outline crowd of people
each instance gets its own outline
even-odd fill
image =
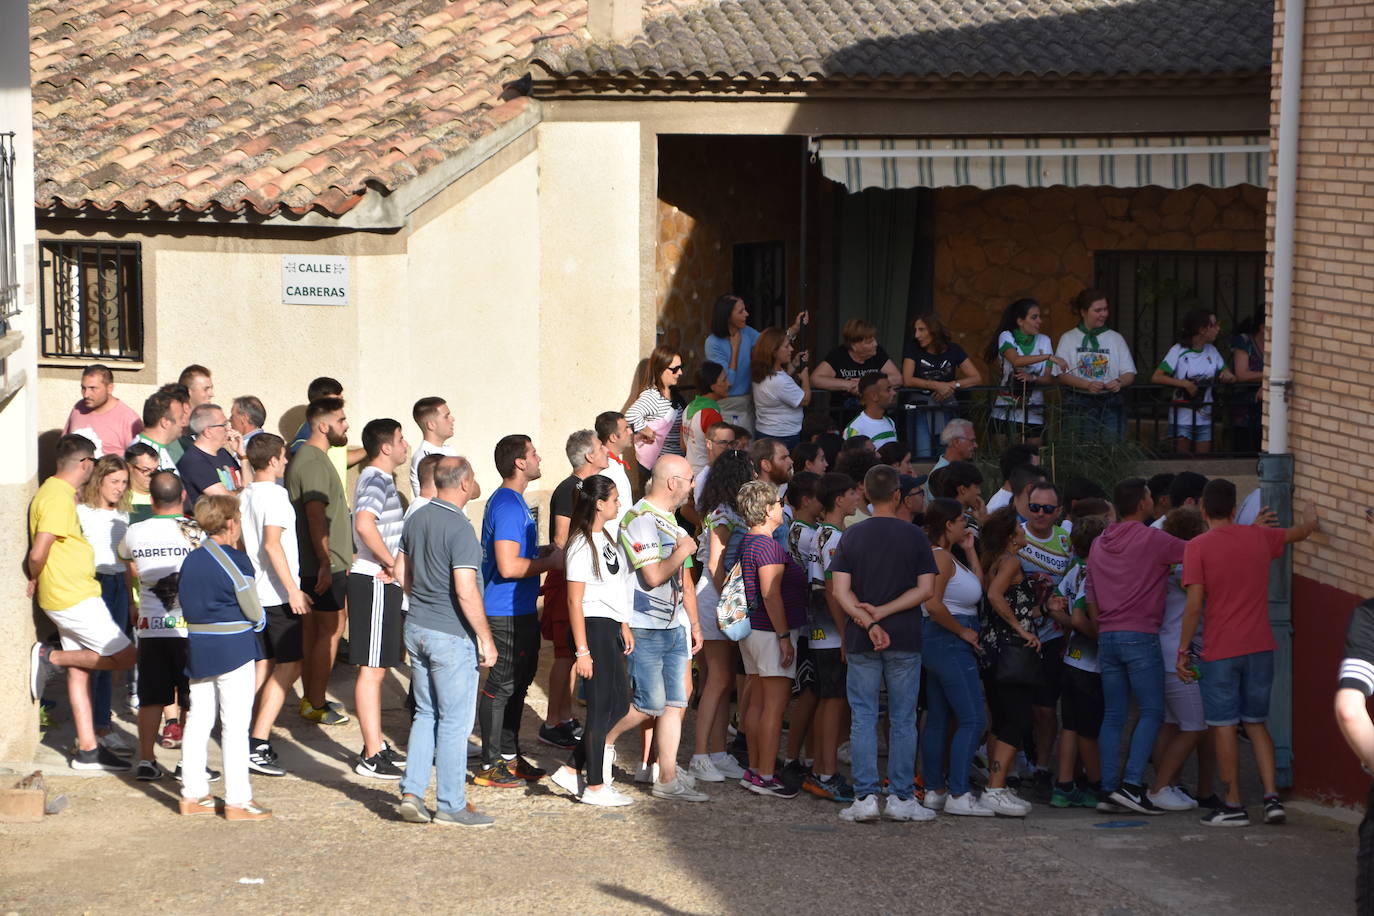
[[[398,782],[402,819],[480,827],[493,822],[468,800],[468,768],[475,786],[515,789],[545,778],[586,805],[623,807],[636,801],[617,778],[645,784],[657,800],[707,803],[706,784],[732,781],[757,796],[788,800],[803,792],[836,803],[843,821],[922,821],[945,815],[1027,817],[1034,802],[1153,814],[1202,808],[1206,825],[1247,825],[1238,770],[1238,725],[1249,736],[1263,784],[1265,822],[1284,820],[1266,725],[1274,648],[1266,607],[1269,560],[1316,529],[1316,516],[1282,530],[1252,497],[1239,507],[1234,484],[1191,472],[1117,482],[1110,496],[1090,481],[1050,481],[1024,422],[999,462],[1002,480],[985,503],[975,432],[953,400],[982,376],[933,315],[918,318],[899,371],[861,319],[845,324],[845,345],[809,371],[800,344],[806,313],[789,328],[751,329],[745,303],[727,296],[717,306],[690,404],[677,399],[687,368],[673,347],[660,346],[642,363],[625,406],[597,414],[563,444],[569,473],[552,491],[544,538],[529,500],[543,461],[528,435],[503,436],[491,458],[502,481],[473,525],[467,504],[482,497],[472,462],[453,446],[454,416],[441,396],[415,401],[415,449],[398,419],[369,419],[354,447],[341,384],[323,376],[310,384],[304,424],[290,441],[263,429],[268,413],[252,395],[218,406],[210,370],[195,364],[146,399],[140,416],[116,397],[110,369],[91,365],[30,514],[29,588],[58,634],[32,647],[32,694],[40,700],[49,676],[62,670],[76,730],[73,768],[133,771],[138,780],[180,779],[180,812],[255,821],[272,815],[254,796],[249,775],[285,776],[272,731],[299,680],[299,715],[326,728],[358,719],[357,775]],[[1063,378],[1083,411],[1108,424],[1135,369],[1098,293],[1079,298],[1080,326],[1051,351],[1034,302],[1013,303],[989,355],[1008,388],[1003,419],[1035,409],[1011,384]],[[1213,348],[1216,319],[1203,314],[1155,373],[1184,389],[1230,373]],[[570,756],[550,774],[528,759],[520,720],[549,642],[548,709],[535,739]],[[951,407],[927,442],[911,442],[885,412],[903,385]],[[383,738],[381,692],[387,670],[408,664],[412,722],[404,754]],[[855,398],[852,422],[802,433],[813,388]],[[126,671],[138,725],[137,748],[124,746],[112,728],[113,672]],[[351,709],[325,695],[346,628],[348,662],[357,667]],[[213,796],[206,747],[219,722],[224,797]],[[1206,423],[1195,406],[1177,431],[1201,450]],[[929,476],[914,473],[911,456],[938,442],[941,453]],[[637,756],[616,769],[618,739],[637,733]],[[689,708],[697,710],[686,765],[680,751]],[[158,761],[158,747],[183,751],[174,774]],[[1190,792],[1178,780],[1193,753],[1199,780]]]

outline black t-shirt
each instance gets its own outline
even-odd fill
[[[554,543],[554,533],[555,519],[560,516],[570,518],[572,511],[576,486],[579,480],[575,475],[571,475],[561,482],[552,494],[550,505],[549,532],[549,542]]]
[[[225,449],[220,449],[212,456],[194,445],[187,449],[177,466],[177,471],[183,482],[185,490],[185,511],[188,516],[192,516],[195,502],[213,484],[223,484],[228,491],[237,493],[242,487],[242,477],[240,465],[234,456]]]
[[[924,533],[912,524],[891,517],[872,517],[846,529],[832,560],[830,571],[850,573],[852,589],[858,600],[875,606],[883,604],[916,586],[921,575],[938,571],[931,547]],[[897,651],[921,651],[922,611],[917,607],[883,618],[881,625],[891,638],[891,649]],[[848,618],[843,635],[845,649],[851,653],[873,651],[872,642],[864,630]]]
[[[863,363],[859,363],[854,360],[846,347],[840,346],[829,352],[823,361],[831,366],[837,378],[844,380],[858,379],[869,372],[881,371],[890,358],[883,348],[879,346],[874,356]]]
[[[905,344],[902,358],[914,360],[914,373],[918,378],[929,381],[952,382],[956,379],[958,367],[968,359],[967,353],[957,344],[951,343],[941,352],[937,354],[923,349],[913,338]]]
[[[1355,607],[1347,628],[1344,657],[1339,672],[1339,687],[1358,689],[1367,696],[1374,695],[1374,598],[1370,598]]]

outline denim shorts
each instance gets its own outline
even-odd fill
[[[1171,422],[1169,425],[1168,438],[1183,438],[1195,442],[1211,442],[1213,437],[1211,423],[1199,424],[1180,424]]]
[[[633,687],[633,706],[641,712],[651,716],[660,716],[666,707],[686,708],[687,702],[685,683],[687,668],[690,661],[690,647],[686,630],[678,625],[663,629],[633,628],[634,650],[629,656],[629,671]]]
[[[1243,722],[1264,722],[1268,717],[1274,664],[1273,651],[1264,651],[1213,661],[1200,661],[1200,684],[1207,726],[1228,726]]]

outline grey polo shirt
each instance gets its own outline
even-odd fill
[[[482,586],[480,571],[482,556],[480,544],[470,522],[454,504],[436,497],[405,520],[399,551],[406,556],[410,568],[411,584],[407,621],[418,626],[449,634],[472,636],[471,630],[462,614],[453,580],[453,569],[474,569],[479,590]]]

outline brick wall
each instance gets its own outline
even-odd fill
[[[1369,387],[1374,374],[1374,164],[1374,4],[1352,0],[1307,0],[1298,172],[1293,331],[1293,385],[1290,400],[1290,446],[1296,457],[1296,496],[1315,499],[1323,514],[1326,534],[1297,547],[1294,572],[1357,596],[1371,590],[1371,535],[1363,518],[1363,508],[1374,505],[1374,476],[1370,472],[1374,447],[1374,412]],[[1272,123],[1276,145],[1281,65],[1283,2],[1277,2]],[[1268,231],[1273,239],[1272,205]]]

